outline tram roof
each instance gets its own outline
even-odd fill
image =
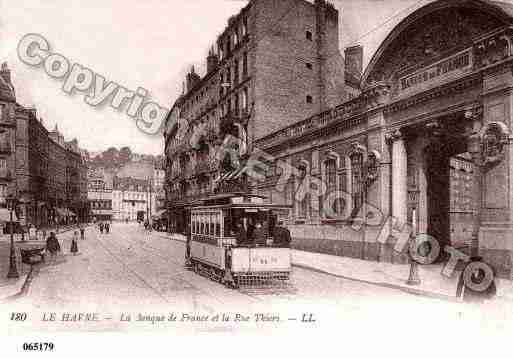
[[[233,192],[231,193],[227,193],[212,195],[196,201],[187,206],[192,209],[197,208],[249,208],[276,209],[280,208],[284,209],[289,208],[292,206],[275,204],[263,203],[263,199],[267,197],[255,194],[243,192]]]
[[[273,204],[261,204],[243,203],[238,204],[229,204],[207,205],[191,206],[191,209],[197,210],[212,209],[221,209],[225,208],[238,209],[259,209],[263,210],[280,209],[289,209],[293,206],[289,205]]]

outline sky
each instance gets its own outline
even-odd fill
[[[38,33],[48,40],[50,51],[61,54],[72,63],[79,63],[105,78],[134,91],[139,87],[146,89],[151,100],[168,109],[180,93],[185,74],[192,64],[203,76],[207,52],[226,25],[228,19],[248,3],[243,0],[154,0],[138,1],[116,0],[55,0],[49,1],[29,0],[0,0],[0,58],[9,64],[18,102],[23,105],[35,107],[47,128],[52,129],[56,123],[67,140],[77,138],[81,147],[91,151],[100,151],[112,146],[119,147],[130,146],[133,152],[149,154],[163,154],[163,137],[159,135],[148,135],[139,130],[134,121],[122,110],[117,110],[108,106],[94,107],[84,102],[84,93],[66,94],[62,89],[63,81],[49,77],[42,67],[32,67],[22,62],[18,57],[16,49],[23,36],[29,33]],[[364,46],[364,67],[381,42],[396,24],[410,13],[431,1],[425,0],[331,0],[340,13],[340,49],[357,44]]]

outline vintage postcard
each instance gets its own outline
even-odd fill
[[[0,23],[0,336],[14,356],[35,352],[53,355],[135,354],[139,343],[146,349],[137,355],[164,354],[182,337],[185,356],[210,356],[213,344],[241,338],[238,346],[224,345],[223,355],[278,355],[278,349],[290,356],[338,356],[340,347],[358,343],[360,356],[385,347],[398,356],[414,354],[401,345],[418,341],[427,353],[430,343],[451,339],[469,349],[485,334],[509,336],[513,325],[513,0],[241,0],[63,1],[5,0],[1,2]],[[329,337],[336,350],[330,353],[319,341]],[[294,339],[287,347],[278,338]]]

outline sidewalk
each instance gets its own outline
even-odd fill
[[[15,240],[16,246],[16,263],[18,272],[20,276],[18,279],[8,279],[6,278],[9,268],[10,242],[10,237],[8,236],[6,241],[0,240],[0,302],[9,297],[11,297],[20,293],[26,281],[30,271],[30,265],[22,264],[19,249],[24,248],[38,247],[45,246],[46,242],[39,240],[27,240],[23,241],[19,240]],[[75,226],[69,226],[65,227],[61,227],[58,235],[68,232],[76,228]],[[47,232],[49,235],[50,229]]]
[[[58,235],[59,234],[65,233],[78,228],[77,225],[70,225],[66,226],[62,226],[58,227],[58,233],[57,231],[57,227],[53,228],[42,228],[37,230],[38,235],[40,231],[42,231],[46,232],[46,236],[48,236],[52,230],[53,231]],[[25,239],[26,240],[22,241],[22,237],[20,233],[15,233],[14,236],[14,240],[16,243],[21,242],[19,243],[28,242],[36,242],[38,241],[28,239],[28,233],[25,233]],[[0,242],[3,241],[10,241],[10,234],[2,234],[4,233],[0,234]],[[93,224],[87,224],[83,227],[87,228],[91,226]],[[46,241],[46,237],[44,240]]]
[[[400,290],[410,293],[445,299],[456,300],[456,292],[458,277],[456,272],[449,278],[441,274],[444,264],[422,265],[418,266],[418,271],[421,281],[420,285],[407,285],[406,282],[409,276],[410,266],[390,263],[369,261],[345,257],[296,250],[292,250],[292,262],[294,266],[300,267],[352,280]],[[499,278],[496,282],[498,298],[513,301],[513,281]],[[162,237],[184,242],[187,238],[180,234],[169,234],[162,232],[153,232]]]

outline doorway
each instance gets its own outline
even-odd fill
[[[446,125],[439,135],[430,138],[430,143],[425,149],[426,183],[427,215],[427,233],[437,239],[443,252],[443,248],[447,245],[457,248],[467,247],[470,242],[472,230],[473,212],[473,164],[470,155],[467,151],[467,137],[461,128]]]

